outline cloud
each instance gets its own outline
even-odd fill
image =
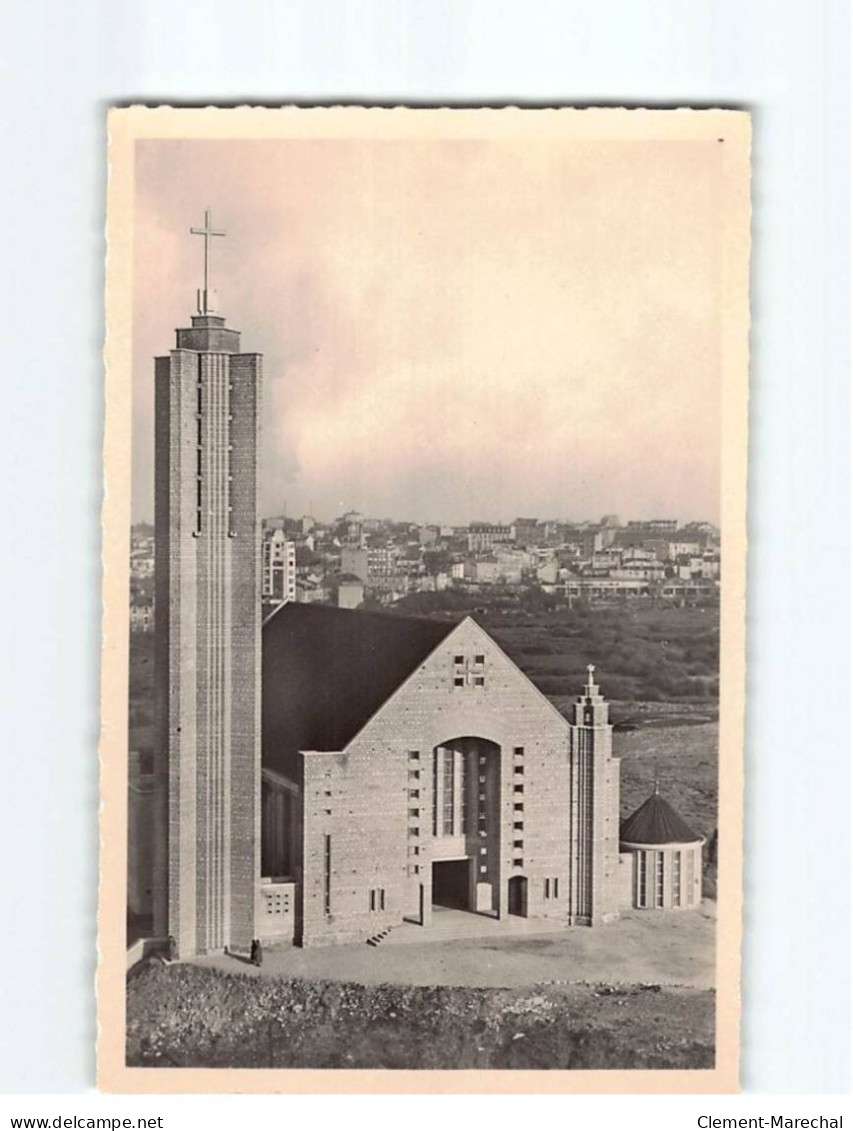
[[[135,248],[134,402],[134,509],[137,517],[152,515],[152,357],[171,348],[174,325],[187,323],[200,273],[201,249],[188,233],[208,204],[229,235],[213,245],[213,277],[230,324],[242,330],[244,347],[265,353],[265,405],[261,496],[265,511],[314,509],[323,517],[353,506],[368,513],[454,522],[528,514],[717,517],[720,434],[716,243],[718,231],[715,155],[711,143],[623,143],[519,146],[503,142],[159,141],[138,143]]]

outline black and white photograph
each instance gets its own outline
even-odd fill
[[[560,1073],[564,1089],[733,1091],[737,1083],[750,116],[737,111],[349,110],[113,110],[110,120],[107,487],[115,536],[107,598],[101,940],[102,1079],[105,1087],[178,1090],[201,1068],[206,1090],[260,1090],[276,1070],[367,1070],[377,1091],[395,1071],[442,1073],[442,1088],[492,1089],[512,1072]]]

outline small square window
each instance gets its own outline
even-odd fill
[[[481,865],[479,871],[480,869],[480,874],[485,874],[489,871],[486,865]]]
[[[324,793],[325,797],[331,798],[332,794],[332,790],[325,790]]]
[[[523,849],[524,843],[522,839],[518,839],[513,841],[513,848],[518,849]]]
[[[332,815],[332,811],[330,808],[326,808],[325,810],[324,808],[324,815],[330,816]]]
[[[486,759],[487,760],[485,755],[480,755],[479,758],[479,765],[483,767],[486,763]]]
[[[479,851],[480,855],[487,855],[487,849],[485,846],[481,847]]]
[[[474,658],[474,664],[482,666],[485,662],[485,658],[484,654],[476,654]]]
[[[412,781],[416,781],[420,780],[420,770],[408,770],[408,780]]]
[[[522,857],[517,857],[513,859],[513,867],[518,868],[523,867],[524,861]]]
[[[524,806],[523,802],[516,802],[513,807],[515,812],[519,812],[520,813],[524,811]]]
[[[486,776],[484,775],[479,775],[478,780],[479,780],[479,784],[485,784],[486,780]]]
[[[478,686],[480,687],[484,686],[484,676],[474,676],[474,686]]]
[[[515,747],[513,752],[516,757],[524,757],[524,747]]]
[[[479,801],[485,801],[486,799],[486,794],[481,792],[478,796]]]
[[[463,687],[465,682],[464,677],[454,677],[454,687]]]
[[[419,855],[420,851],[420,847],[417,845],[410,845],[408,848],[408,854],[411,856],[415,856]]]
[[[525,771],[523,765],[516,765],[514,768],[514,774],[517,776],[523,776]]]
[[[418,762],[420,759],[420,751],[408,751],[408,758],[410,762]]]
[[[408,793],[409,799],[419,799],[420,795],[420,789],[409,789]]]
[[[515,794],[524,794],[524,784],[515,784],[513,788]]]
[[[513,825],[514,830],[519,831],[523,831],[524,827],[524,821],[516,821]]]
[[[456,665],[460,665],[464,663],[464,655],[454,655],[454,662]]]
[[[416,819],[420,816],[420,810],[417,808],[410,808],[409,811],[409,816]]]
[[[420,835],[420,828],[417,826],[410,826],[409,831],[409,836],[413,838],[418,838]]]

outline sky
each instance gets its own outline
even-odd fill
[[[174,327],[189,324],[202,274],[203,241],[188,230],[203,223],[205,206],[228,236],[211,241],[211,282],[229,326],[242,331],[242,349],[264,354],[260,513],[334,517],[352,508],[372,516],[426,522],[510,521],[517,516],[579,519],[656,517],[719,520],[721,362],[718,323],[719,173],[714,141],[286,140],[146,140],[137,142],[134,219],[133,520],[153,519],[153,359],[174,347]]]

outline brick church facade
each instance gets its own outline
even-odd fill
[[[472,618],[456,624],[319,606],[287,604],[269,618],[263,628],[262,758],[263,827],[257,932],[262,939],[290,939],[303,946],[365,940],[405,921],[430,926],[433,905],[454,907],[485,915],[547,920],[564,925],[597,925],[617,916],[624,884],[619,854],[619,771],[612,754],[607,708],[590,676],[568,723]]]

